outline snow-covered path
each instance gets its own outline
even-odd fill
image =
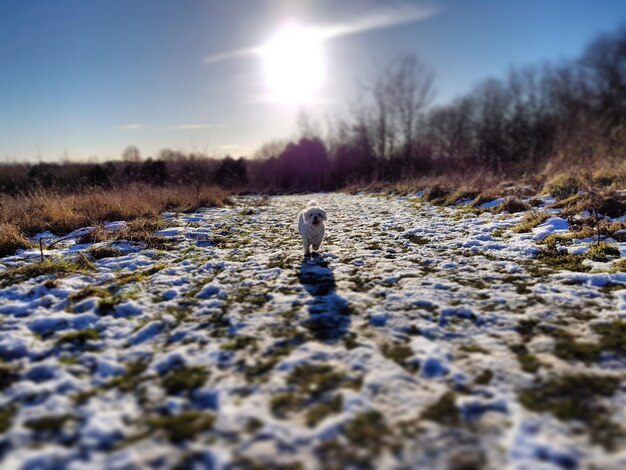
[[[536,260],[536,233],[516,234],[509,230],[522,216],[422,205],[408,198],[322,194],[314,197],[328,211],[327,237],[320,256],[304,260],[295,221],[310,195],[239,199],[237,207],[167,215],[172,225],[158,234],[173,240],[167,250],[143,249],[119,242],[120,255],[95,260],[96,270],[12,282],[11,267],[21,265],[28,253],[0,260],[0,343],[2,400],[0,414],[2,468],[291,468],[427,468],[431,469],[508,468],[626,468],[626,445],[620,424],[626,422],[625,358],[626,330],[618,319],[624,303],[624,273],[609,274],[610,263],[595,263],[596,274],[575,275],[551,270]],[[55,254],[68,259],[89,247],[71,244]]]

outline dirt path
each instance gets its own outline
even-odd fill
[[[620,423],[626,422],[624,378],[626,326],[617,319],[620,291],[613,287],[599,288],[584,280],[573,283],[571,274],[553,270],[533,258],[538,249],[532,234],[515,234],[509,230],[522,217],[422,205],[410,199],[327,194],[314,196],[329,214],[326,241],[320,256],[304,260],[295,218],[310,197],[244,198],[236,208],[170,216],[171,226],[158,233],[171,239],[167,250],[143,249],[119,242],[120,256],[99,259],[93,272],[71,272],[7,284],[13,266],[23,264],[22,257],[5,258],[0,293],[0,355],[4,358],[0,418],[3,464],[15,469],[27,463],[44,468],[133,468],[148,467],[211,468],[552,468],[625,468],[625,444]],[[64,260],[89,247],[72,245],[58,251]]]

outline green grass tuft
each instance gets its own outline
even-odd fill
[[[12,407],[2,407],[0,410],[0,434],[7,432],[11,428],[15,414],[16,410]]]
[[[425,245],[431,242],[428,238],[423,237],[413,234],[411,234],[406,237],[410,242],[419,245]]]
[[[360,448],[367,449],[374,455],[378,455],[383,449],[386,443],[388,437],[389,431],[382,414],[376,410],[372,410],[358,414],[350,421],[344,425],[343,433],[351,444]]]
[[[177,444],[192,439],[198,434],[212,430],[216,418],[212,413],[188,410],[174,416],[162,416],[149,419],[147,423],[150,429],[156,431],[162,431],[171,442]]]
[[[71,274],[89,274],[86,269],[91,270],[92,267],[84,263],[75,262],[57,259],[47,259],[43,261],[29,263],[19,267],[7,269],[0,274],[0,287],[5,287],[9,285],[18,283],[42,276],[59,276]]]
[[[328,417],[341,412],[343,405],[343,399],[341,394],[339,394],[327,401],[322,402],[312,406],[306,413],[305,418],[307,426],[314,427]]]
[[[300,391],[309,393],[315,396],[320,395],[328,391],[336,389],[345,380],[345,375],[334,370],[332,366],[326,365],[310,364],[308,365],[299,365],[295,367],[287,378],[288,384],[297,386]]]
[[[561,251],[553,247],[551,247],[544,250],[541,250],[537,256],[537,259],[552,268],[558,270],[566,270],[580,272],[586,272],[592,269],[588,266],[582,264],[586,256],[568,253],[567,251]]]
[[[209,372],[205,367],[199,366],[182,366],[174,369],[169,372],[163,377],[162,384],[167,393],[171,395],[176,395],[182,392],[189,392],[195,389],[202,387],[205,383],[209,376]]]
[[[9,387],[20,378],[16,367],[0,362],[0,391],[1,391]]]
[[[577,420],[585,424],[593,442],[599,443],[608,449],[612,449],[615,439],[623,437],[623,430],[610,420],[607,409],[601,404],[601,399],[612,396],[619,387],[621,381],[618,377],[594,374],[572,374],[558,376],[550,379],[536,387],[523,390],[518,393],[519,402],[529,410],[544,413],[550,413],[560,420],[565,421]]]
[[[454,392],[448,391],[441,396],[438,401],[431,405],[422,412],[421,417],[424,419],[437,422],[444,425],[451,426],[457,426],[460,422],[460,414],[456,404],[456,396]]]
[[[90,341],[96,341],[101,338],[99,333],[96,329],[90,328],[86,328],[88,329],[72,331],[64,334],[57,339],[56,343],[60,345],[69,343],[74,344],[84,344]]]
[[[620,257],[620,251],[617,246],[613,245],[603,242],[597,242],[599,243],[594,243],[589,246],[589,250],[586,256],[591,260],[604,262],[608,261],[609,257]]]
[[[55,435],[61,432],[67,423],[74,420],[74,416],[67,414],[55,416],[47,416],[31,420],[25,422],[24,426],[37,433],[44,434]]]
[[[533,211],[525,215],[521,221],[515,226],[514,226],[512,230],[517,233],[527,233],[550,218],[549,214],[538,212]]]
[[[280,419],[286,419],[289,413],[291,412],[300,410],[303,406],[302,397],[293,392],[285,392],[273,396],[270,401],[270,409],[275,416]]]
[[[78,302],[90,297],[99,297],[101,298],[109,296],[110,294],[108,290],[99,286],[89,285],[82,289],[69,295],[68,299],[72,302]]]
[[[418,365],[407,361],[414,355],[413,350],[408,346],[404,344],[394,343],[386,343],[382,345],[381,350],[382,354],[387,358],[393,361],[410,371],[414,372],[418,369]]]

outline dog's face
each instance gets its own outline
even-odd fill
[[[327,220],[327,216],[325,210],[319,207],[310,207],[304,214],[304,222],[315,227],[320,226],[323,222]]]

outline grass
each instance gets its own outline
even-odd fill
[[[592,328],[599,338],[597,342],[584,341],[577,341],[573,335],[563,330],[555,330],[548,333],[555,338],[554,354],[561,359],[570,360],[577,360],[589,364],[598,360],[602,352],[606,351],[621,355],[626,355],[626,321],[618,319],[608,323],[596,324]]]
[[[488,369],[484,369],[481,373],[478,374],[474,380],[475,385],[488,385],[492,380],[494,376],[494,374],[492,370]]]
[[[302,392],[306,392],[316,396],[320,395],[336,388],[344,381],[345,375],[334,370],[333,366],[325,365],[310,364],[308,365],[299,365],[292,370],[287,379],[287,384],[294,385]]]
[[[12,425],[14,415],[15,417],[16,410],[12,407],[4,407],[0,409],[0,434],[2,434],[9,430]]]
[[[512,230],[517,233],[527,233],[537,226],[544,222],[550,218],[549,214],[537,212],[533,211],[525,215],[523,218]]]
[[[561,359],[570,360],[577,360],[589,364],[597,360],[603,348],[597,343],[576,341],[571,335],[561,335],[556,341],[553,353]]]
[[[83,330],[72,331],[64,334],[57,339],[56,343],[60,345],[65,344],[78,344],[82,345],[90,341],[96,341],[100,339],[100,335],[98,331],[92,328],[88,328]]]
[[[524,344],[516,344],[509,347],[510,349],[515,355],[519,363],[522,370],[526,372],[533,373],[537,371],[541,365],[541,364],[537,357],[529,352]]]
[[[413,234],[407,236],[407,239],[412,243],[419,245],[425,245],[429,243],[431,241],[427,238],[423,237]]]
[[[617,261],[612,265],[611,270],[611,271],[616,272],[626,272],[626,257],[625,259],[621,259]]]
[[[582,234],[578,233],[568,233],[566,234],[559,233],[555,234],[551,234],[542,240],[537,240],[537,243],[551,247],[555,247],[558,245],[567,245],[571,244],[572,240],[576,238],[582,238]],[[593,232],[588,235],[593,235]]]
[[[618,218],[626,213],[626,202],[623,197],[619,197],[614,191],[593,191],[587,194],[576,194],[553,204],[552,207],[563,209],[562,214],[567,217],[576,215],[584,211],[591,213],[596,213],[613,218]]]
[[[439,184],[435,184],[428,187],[424,192],[423,196],[422,196],[425,201],[432,202],[436,204],[440,203],[444,203],[446,201],[446,197],[450,194],[450,190]]]
[[[436,402],[425,409],[421,415],[422,419],[438,422],[438,423],[449,426],[457,426],[460,422],[460,414],[456,404],[456,396],[453,392],[449,391],[441,396]]]
[[[97,226],[91,231],[80,237],[77,242],[81,244],[109,242],[116,241],[122,241],[138,243],[143,243],[147,249],[164,250],[171,249],[173,242],[167,237],[154,235],[154,232],[167,228],[172,225],[157,216],[151,218],[143,217],[132,220],[128,223],[126,228],[117,230],[109,230],[101,226]],[[124,253],[113,247],[106,246],[91,248],[87,253],[96,259],[119,256]]]
[[[548,247],[547,249],[541,250],[537,256],[537,259],[554,269],[581,272],[586,272],[590,270],[590,266],[584,265],[581,263],[587,256],[575,254],[571,254],[566,251],[559,250],[555,247]]]
[[[41,276],[58,276],[78,273],[81,274],[89,274],[88,271],[92,270],[93,266],[83,262],[79,259],[72,261],[60,259],[46,259],[43,261],[29,263],[13,268],[8,269],[0,274],[0,287],[5,287],[11,284],[18,283]]]
[[[182,366],[173,369],[163,377],[162,382],[163,387],[169,395],[177,395],[182,392],[190,392],[203,386],[209,377],[209,372],[205,367],[199,366]]]
[[[519,402],[529,410],[542,413],[550,413],[560,420],[565,421],[577,420],[585,424],[593,442],[599,443],[608,449],[612,449],[615,440],[624,436],[623,430],[610,420],[608,410],[601,403],[601,399],[612,396],[618,388],[621,382],[619,378],[605,375],[580,373],[561,375],[551,378],[535,387],[523,390],[518,393]]]
[[[188,410],[174,416],[161,416],[148,419],[147,424],[152,431],[164,433],[167,438],[173,443],[177,444],[192,439],[198,434],[212,430],[215,420],[215,416],[211,413],[192,410]]]
[[[90,297],[98,297],[102,298],[107,297],[111,294],[107,289],[97,286],[93,285],[88,285],[82,289],[69,295],[68,299],[72,302],[80,302],[80,301]]]
[[[187,186],[173,187],[155,187],[147,185],[132,185],[124,188],[101,189],[86,188],[82,191],[74,194],[68,194],[39,190],[23,195],[12,196],[0,194],[0,219],[15,227],[27,237],[48,230],[60,236],[77,229],[109,221],[121,220],[130,221],[142,218],[157,219],[163,211],[177,211],[188,212],[200,207],[220,207],[229,202],[227,192],[215,187],[203,187],[198,189]]]
[[[520,319],[517,324],[516,331],[525,339],[530,339],[534,333],[535,329],[540,323],[540,321],[536,319]]]
[[[117,232],[105,230],[101,224],[110,221],[158,220],[163,211],[177,211],[188,212],[201,207],[222,207],[229,202],[229,196],[224,190],[214,187],[191,188],[187,186],[173,187],[155,187],[147,185],[133,185],[124,188],[104,189],[85,188],[78,193],[70,194],[41,190],[36,190],[26,194],[12,195],[0,194],[0,257],[12,254],[19,249],[32,248],[33,244],[27,238],[48,230],[57,235],[65,235],[77,229],[95,225],[96,229],[82,238],[82,243],[92,243],[119,236]],[[163,245],[164,239],[145,237],[141,239],[155,249]],[[135,227],[132,234],[126,233],[131,241],[136,241],[141,228]]]
[[[499,212],[504,212],[513,213],[524,212],[530,209],[530,206],[518,198],[514,197],[508,197],[496,207],[495,206],[494,211]]]
[[[619,354],[626,355],[626,321],[618,318],[610,323],[594,325],[593,329],[600,337],[600,345],[602,349],[612,351]]]
[[[413,351],[408,345],[397,343],[386,343],[381,346],[381,351],[385,357],[395,362],[410,371],[415,372],[417,368],[416,364],[411,363],[407,361],[414,355]]]
[[[620,250],[614,245],[603,242],[599,242],[590,244],[589,249],[587,256],[590,260],[604,262],[608,261],[609,257],[620,257]]]
[[[241,335],[236,337],[230,341],[221,345],[221,349],[226,350],[232,350],[230,351],[245,349],[251,347],[252,351],[256,349],[257,339],[253,337]]]
[[[487,354],[490,352],[478,345],[474,344],[464,344],[459,347],[459,351],[470,353],[476,353]]]
[[[47,416],[30,420],[25,422],[24,426],[36,433],[50,435],[55,435],[61,432],[67,423],[75,419],[73,415],[67,414],[55,416]]]
[[[2,257],[14,254],[19,249],[27,249],[34,248],[36,245],[26,238],[18,226],[7,223],[0,223],[0,257]]]
[[[122,251],[114,247],[106,246],[101,246],[99,247],[93,247],[89,248],[86,252],[90,259],[97,260],[101,259],[114,257],[118,257],[123,255]]]
[[[108,382],[105,386],[106,389],[116,388],[123,392],[130,392],[136,390],[140,383],[146,379],[142,375],[147,370],[148,362],[144,360],[135,360],[125,364],[126,370],[123,374],[115,377]]]
[[[323,364],[303,364],[295,367],[287,377],[286,381],[288,385],[292,386],[292,390],[275,395],[270,401],[270,409],[275,416],[280,419],[286,419],[290,413],[306,409],[305,420],[309,427],[313,427],[330,415],[339,413],[343,406],[343,397],[339,394],[333,395],[329,393],[342,386],[358,388],[362,385],[360,379],[355,379],[337,371],[331,366]]]
[[[594,261],[607,262],[612,258],[620,256],[620,251],[616,246],[603,242],[589,244],[589,251],[585,255],[575,254],[571,254],[564,250],[557,249],[557,241],[566,240],[572,237],[553,238],[548,242],[547,240],[543,243],[549,243],[547,247],[538,253],[537,259],[554,269],[581,272],[587,272],[591,270],[591,267],[582,263],[586,258]],[[623,265],[622,261],[619,261],[612,266],[612,270],[619,271]]]
[[[483,189],[474,199],[471,204],[471,207],[478,209],[482,204],[493,201],[499,197],[498,193],[490,189]]]
[[[350,421],[344,425],[343,433],[350,443],[355,446],[369,450],[374,455],[378,455],[384,447],[388,437],[389,431],[383,415],[378,410],[370,410],[357,415]]]
[[[15,382],[19,379],[19,375],[16,368],[7,364],[0,362],[0,391],[1,391],[11,386]]]
[[[289,413],[291,412],[300,410],[303,406],[302,397],[296,393],[290,392],[285,392],[273,396],[270,401],[270,409],[275,416],[280,419],[286,419]]]
[[[341,412],[343,405],[343,399],[341,394],[339,394],[327,401],[314,405],[306,412],[305,419],[307,426],[314,427],[328,417]]]
[[[561,200],[572,196],[578,193],[583,187],[583,182],[580,176],[573,174],[556,174],[544,183],[542,191],[545,194],[549,194],[559,200]]]
[[[449,206],[457,203],[464,200],[473,200],[480,194],[476,191],[470,190],[457,190],[451,194],[445,199],[444,204]]]

